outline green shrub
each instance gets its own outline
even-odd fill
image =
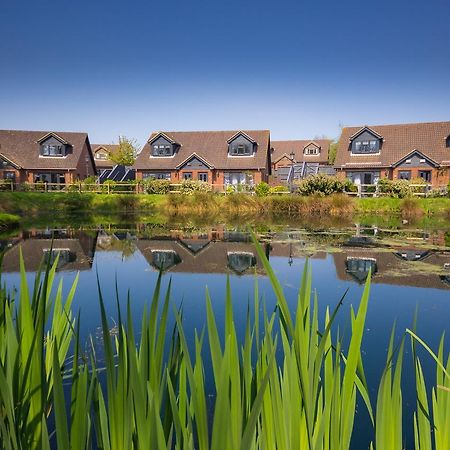
[[[255,187],[255,192],[258,197],[263,197],[269,195],[270,190],[270,186],[265,182],[259,182]]]
[[[378,190],[380,193],[387,194],[393,197],[398,198],[403,198],[411,196],[413,192],[408,180],[391,180],[387,178],[381,178],[378,183]]]
[[[308,196],[311,195],[316,195],[323,196],[335,193],[341,193],[348,190],[352,190],[354,185],[348,180],[341,180],[334,176],[330,176],[321,174],[317,174],[306,178],[296,183],[297,187],[297,193]]]
[[[211,192],[212,189],[210,184],[206,182],[193,180],[185,180],[181,183],[180,190],[181,194],[191,195],[195,192]]]
[[[167,194],[170,190],[170,186],[171,182],[170,180],[160,179],[149,178],[141,181],[141,185],[143,186],[144,193],[151,194]]]
[[[83,181],[84,184],[95,184],[97,181],[97,177],[92,175],[93,176],[90,176],[86,177]]]
[[[269,193],[272,194],[283,192],[289,192],[289,190],[287,186],[286,186],[278,185],[280,186],[276,186],[270,187]]]
[[[0,180],[0,191],[11,191],[11,181],[9,180]]]

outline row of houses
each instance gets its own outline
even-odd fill
[[[269,130],[239,130],[227,131],[173,132],[161,131],[152,133],[140,152],[133,167],[133,177],[139,180],[148,178],[165,179],[178,183],[184,180],[198,180],[221,186],[265,182],[284,183],[316,173],[335,174],[342,178],[347,177],[357,184],[376,184],[380,178],[401,179],[421,178],[435,186],[446,186],[450,180],[450,122],[422,123],[394,125],[344,127],[338,142],[334,163],[330,165],[329,154],[334,141],[327,139],[272,141]],[[27,182],[70,183],[114,169],[109,157],[119,146],[107,144],[91,144],[87,133],[0,130],[0,179],[21,183]]]

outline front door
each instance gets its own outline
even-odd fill
[[[419,173],[419,177],[423,179],[426,182],[430,183],[431,181],[431,170],[420,170]]]
[[[371,173],[364,173],[363,178],[363,184],[373,184],[373,174]]]

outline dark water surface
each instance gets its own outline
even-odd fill
[[[0,239],[0,248],[5,250],[2,281],[12,290],[19,286],[19,247],[23,252],[28,278],[32,280],[42,258],[53,258],[55,252],[60,252],[57,280],[63,278],[66,293],[79,272],[79,280],[73,308],[81,311],[81,332],[84,339],[91,335],[97,338],[100,321],[96,279],[98,273],[112,328],[117,318],[115,284],[116,278],[123,308],[129,290],[135,323],[138,330],[144,305],[151,299],[159,267],[163,269],[163,287],[172,279],[172,303],[176,308],[183,304],[185,331],[193,343],[194,330],[205,327],[205,286],[209,288],[219,325],[224,317],[225,280],[230,276],[236,325],[243,334],[248,303],[253,301],[255,272],[258,279],[260,292],[270,312],[275,304],[273,292],[246,229],[224,225],[204,228],[187,228],[180,224],[164,228],[143,224],[64,227],[56,229],[42,227],[42,222],[38,229],[31,227]],[[363,356],[367,378],[374,404],[379,381],[385,362],[387,346],[392,325],[395,320],[399,339],[407,326],[411,328],[416,308],[418,312],[418,334],[436,350],[442,333],[450,330],[450,223],[448,228],[417,229],[413,226],[393,229],[358,225],[340,229],[307,229],[285,225],[267,226],[255,232],[283,286],[289,303],[294,311],[301,274],[308,258],[312,267],[313,285],[318,295],[321,315],[329,304],[332,308],[348,288],[348,293],[338,319],[340,330],[349,335],[349,305],[357,307],[369,267],[374,274],[363,346]],[[413,368],[409,343],[405,348],[404,390],[406,447],[410,447],[412,436],[411,412],[415,405]],[[366,448],[372,429],[361,404],[353,448]],[[428,378],[430,390],[434,381],[431,362],[424,354],[422,358]],[[54,240],[53,255],[50,251],[52,236]]]

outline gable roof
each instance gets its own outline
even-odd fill
[[[256,141],[244,131],[241,130],[237,132],[227,140],[227,143],[230,143],[236,139],[237,137],[242,136],[249,141],[254,144],[256,143]]]
[[[157,133],[153,133],[150,137],[148,141],[151,145],[157,138],[162,137],[172,144],[175,144],[176,142],[176,141],[165,133],[163,132],[159,132]]]
[[[384,137],[371,128],[369,126],[365,125],[348,138],[351,140],[355,140],[354,139],[361,134],[366,131],[371,134],[375,137],[381,139]]]
[[[440,166],[437,162],[425,155],[421,152],[415,149],[392,165],[395,167],[401,164],[408,159],[414,156],[414,155],[418,155],[421,159],[424,159],[436,167]]]
[[[46,140],[51,137],[53,137],[63,144],[70,145],[70,143],[68,142],[63,138],[54,132],[47,132],[46,134],[39,139],[38,140],[37,142],[40,143],[44,142]]]
[[[60,132],[56,133],[45,131],[29,131],[7,130],[0,130],[0,153],[6,158],[18,166],[24,169],[54,169],[71,170],[77,168],[82,152],[84,146],[87,144],[93,166],[94,164],[87,133],[67,132]],[[40,143],[52,134],[57,140],[62,140],[71,146],[70,152],[64,157],[40,157]]]
[[[375,132],[383,138],[380,154],[352,155],[350,149],[350,139],[364,127],[344,127],[339,141],[335,163],[336,168],[357,168],[362,167],[366,168],[372,165],[378,167],[390,167],[415,151],[419,152],[426,157],[440,165],[450,166],[450,149],[446,147],[446,139],[450,134],[450,122],[430,122],[426,123],[419,123],[369,126],[371,132]]]
[[[272,159],[272,163],[275,163],[285,156],[290,159],[290,153],[294,151],[296,163],[305,161],[312,162],[317,162],[327,164],[328,160],[329,149],[332,142],[332,139],[318,139],[316,140],[297,140],[275,141],[271,141],[271,145],[273,149],[271,157]],[[311,144],[320,147],[320,155],[305,155],[304,152],[305,147],[309,146]]]
[[[215,167],[204,158],[201,157],[201,156],[194,152],[177,165],[176,168],[178,169],[180,168],[194,158],[196,158],[211,169]]]
[[[159,136],[162,132],[153,132],[149,139],[138,156],[135,163],[134,168],[140,170],[176,170],[187,159],[195,153],[200,158],[216,169],[242,170],[263,169],[267,167],[268,156],[270,141],[270,134],[269,130],[257,130],[249,131],[236,130],[232,131],[200,131],[178,132],[164,132],[164,136],[175,142],[179,145],[175,154],[173,157],[154,157],[150,158],[151,152],[151,143],[155,137]],[[254,156],[240,156],[228,157],[228,139],[240,133],[245,133],[249,138],[257,143],[257,149]]]

